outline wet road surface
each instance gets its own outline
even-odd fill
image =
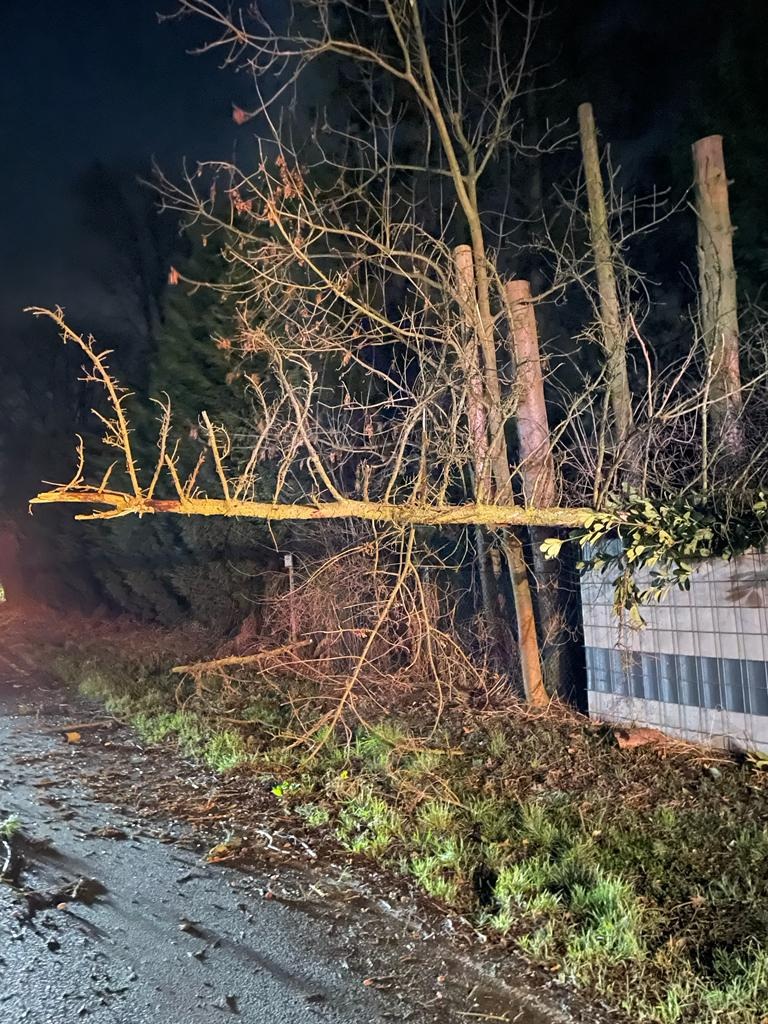
[[[80,1021],[108,1024],[200,1024],[233,1018],[254,1024],[361,1024],[386,1021],[461,1022],[503,1021],[520,1024],[571,1024],[602,1019],[555,987],[521,974],[518,980],[500,977],[492,962],[482,964],[450,939],[450,921],[431,925],[393,893],[381,895],[364,888],[348,869],[319,862],[276,867],[273,862],[247,872],[206,863],[198,838],[170,822],[163,829],[132,814],[116,792],[114,805],[95,799],[87,780],[117,766],[141,780],[143,754],[114,742],[99,750],[68,744],[56,727],[73,714],[72,706],[35,716],[6,688],[8,698],[0,709],[0,815],[17,814],[25,836],[15,844],[22,858],[18,887],[0,884],[0,1023],[61,1024]]]

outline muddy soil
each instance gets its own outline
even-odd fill
[[[609,1019],[506,952],[483,944],[466,924],[424,901],[402,883],[343,855],[273,809],[251,780],[217,778],[163,749],[144,749],[130,730],[106,717],[99,709],[39,684],[6,656],[2,665],[0,699],[0,815],[17,814],[23,830],[13,837],[14,864],[0,890],[0,1022],[40,1024],[80,1021],[167,1024],[209,1022],[234,1016],[246,1022],[356,1024],[378,1021],[446,1022],[499,1021],[522,1024],[596,1024]],[[224,863],[208,863],[205,852],[233,835],[238,841],[223,848]]]

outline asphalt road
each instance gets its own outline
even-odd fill
[[[560,989],[532,983],[530,978],[503,982],[486,966],[473,964],[472,955],[385,898],[366,893],[342,871],[331,872],[319,864],[276,872],[273,864],[251,874],[208,864],[179,830],[165,835],[120,806],[96,801],[85,780],[101,764],[97,752],[68,746],[49,726],[62,718],[18,715],[18,690],[0,718],[0,815],[18,814],[26,839],[17,843],[24,860],[17,888],[0,883],[0,1024],[69,1024],[83,1020],[95,1024],[200,1024],[233,1018],[254,1024],[359,1024],[388,1021],[441,1022],[506,1021],[521,1024],[569,1024],[598,1018],[587,1010],[577,1011]],[[124,759],[125,770],[141,777],[141,755],[111,754]],[[29,902],[50,902],[28,916]]]

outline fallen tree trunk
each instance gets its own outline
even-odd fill
[[[31,499],[30,504],[53,504],[70,503],[93,506],[96,510],[74,517],[80,519],[101,519],[133,514],[143,515],[161,513],[182,515],[238,517],[271,520],[318,520],[352,518],[368,521],[418,526],[483,525],[492,527],[515,526],[551,526],[580,527],[595,511],[585,507],[563,507],[539,508],[481,503],[468,503],[460,505],[404,504],[347,499],[325,501],[314,504],[295,504],[208,498],[158,499],[111,491],[84,488],[76,490],[63,489],[42,492]]]
[[[299,650],[311,644],[311,638],[300,642],[295,642],[281,647],[253,653],[248,655],[231,655],[216,659],[199,662],[186,665],[175,666],[170,670],[172,674],[185,674],[198,675],[205,672],[214,671],[222,668],[252,664]]]

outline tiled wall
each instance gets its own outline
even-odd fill
[[[653,726],[700,742],[751,749],[768,749],[768,557],[749,553],[730,562],[719,560],[700,565],[692,578],[690,591],[675,590],[660,604],[649,605],[641,610],[647,626],[639,631],[621,623],[613,613],[611,583],[594,572],[582,577],[581,594],[587,663],[590,712],[604,719]]]

